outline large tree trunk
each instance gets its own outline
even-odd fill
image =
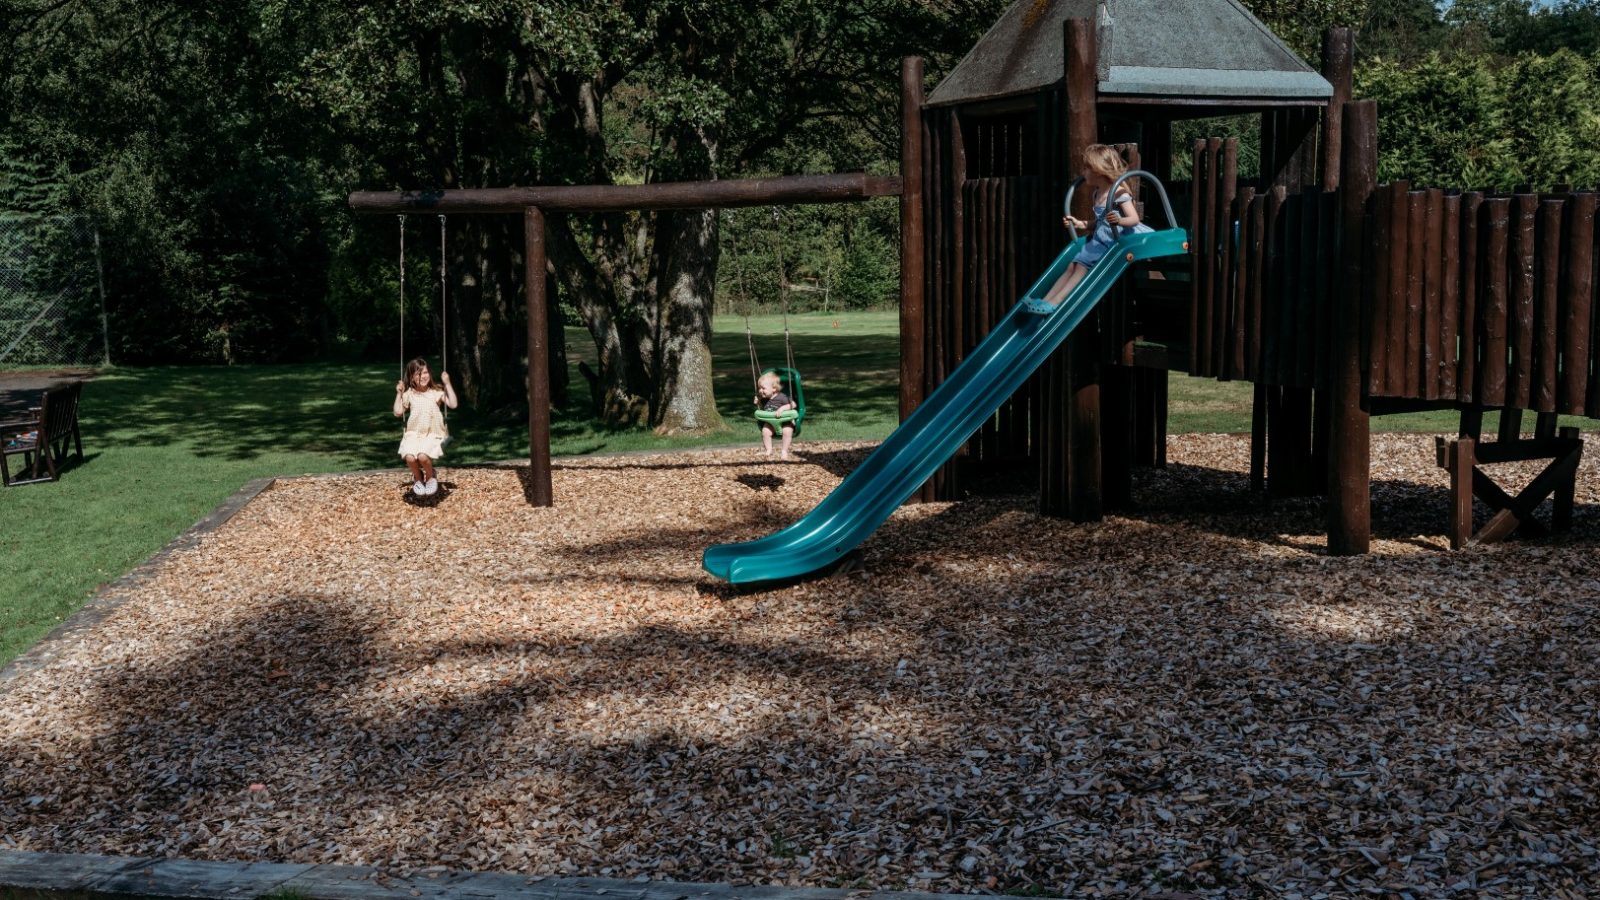
[[[448,365],[463,402],[478,411],[493,416],[516,416],[526,410],[526,383],[517,334],[524,319],[519,275],[521,251],[520,229],[511,228],[509,217],[458,217],[449,223]]]
[[[666,258],[656,330],[654,369],[656,388],[651,411],[657,434],[718,431],[728,428],[717,411],[717,398],[712,390],[712,355],[710,351],[710,317],[717,278],[717,210],[691,210],[664,216],[655,239],[663,243]]]
[[[594,262],[582,250],[569,216],[554,213],[547,221],[549,254],[556,278],[577,310],[597,349],[599,365],[595,414],[609,425],[636,427],[650,422],[650,372],[639,352],[639,334],[646,330],[639,317],[619,314],[633,304],[633,268],[622,253],[615,252],[621,242],[597,241]]]
[[[658,227],[657,240],[665,242],[665,262],[655,341],[653,419],[658,434],[700,433],[727,429],[716,407],[713,386],[713,360],[710,343],[712,311],[718,251],[717,215],[714,210],[695,210],[666,215]]]

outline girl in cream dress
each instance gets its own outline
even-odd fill
[[[398,417],[409,413],[398,451],[411,471],[414,481],[412,489],[417,496],[432,495],[438,488],[433,461],[443,456],[443,445],[449,435],[441,406],[456,409],[458,404],[448,373],[442,373],[442,385],[433,381],[426,361],[420,357],[406,363],[403,380],[397,382],[393,413]]]

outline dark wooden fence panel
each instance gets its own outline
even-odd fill
[[[1458,193],[1444,196],[1442,210],[1442,237],[1439,249],[1441,257],[1441,309],[1438,372],[1438,396],[1443,399],[1453,399],[1456,395],[1460,364],[1461,276],[1462,272],[1460,248],[1462,198]]]
[[[1557,335],[1560,324],[1559,297],[1562,263],[1564,200],[1551,199],[1540,202],[1537,221],[1538,255],[1536,299],[1534,313],[1534,368],[1532,409],[1551,412],[1556,408],[1557,376],[1559,363]]]
[[[1512,357],[1508,364],[1506,405],[1519,409],[1531,409],[1533,373],[1534,317],[1536,274],[1536,225],[1539,202],[1538,195],[1520,192],[1513,200],[1514,212],[1510,269],[1511,308],[1508,326]]]
[[[1480,308],[1481,344],[1478,391],[1474,401],[1485,406],[1503,406],[1506,401],[1508,342],[1508,260],[1511,241],[1511,208],[1509,199],[1496,197],[1485,202],[1487,239],[1484,245],[1485,265],[1483,269],[1484,287]]]
[[[1592,359],[1600,326],[1594,295],[1600,287],[1595,222],[1600,196],[1593,193],[1492,195],[1416,189],[1399,182],[1379,187],[1375,197],[1372,287],[1364,317],[1369,353],[1365,386],[1369,396],[1441,401],[1482,407],[1594,415],[1600,411],[1600,370]],[[1294,268],[1285,268],[1286,293],[1293,293]],[[1323,356],[1316,356],[1318,372],[1325,368]]]
[[[1597,194],[1574,195],[1568,205],[1565,255],[1567,259],[1562,297],[1562,358],[1566,361],[1558,403],[1561,412],[1583,414],[1586,409],[1588,380],[1593,365],[1590,359],[1594,280],[1594,222],[1597,206]]]

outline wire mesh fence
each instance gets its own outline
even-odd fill
[[[7,216],[0,212],[0,367],[47,365],[89,365],[109,363],[109,348],[104,311],[103,285],[95,229],[85,216]]]

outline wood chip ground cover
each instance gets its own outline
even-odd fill
[[[281,481],[194,549],[172,555],[114,616],[0,693],[0,847],[31,850],[521,871],[525,873],[1084,896],[1594,896],[1600,893],[1600,781],[1595,736],[1600,698],[1600,481],[1592,456],[1583,463],[1575,537],[1443,553],[1446,497],[1428,437],[1375,437],[1375,553],[1355,560],[1325,557],[1318,501],[1266,502],[1246,492],[1247,441],[1222,435],[1173,438],[1170,469],[1138,474],[1136,510],[1088,527],[1037,517],[1028,494],[903,508],[864,547],[860,573],[747,594],[713,583],[697,565],[706,544],[755,537],[788,523],[819,501],[864,454],[862,447],[805,445],[799,462],[769,465],[747,450],[560,462],[554,510],[528,508],[517,468],[447,469],[436,503],[407,503],[395,474]]]

